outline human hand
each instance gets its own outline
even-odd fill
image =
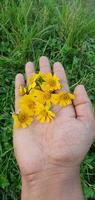
[[[37,121],[33,122],[30,126],[24,129],[20,128],[14,130],[13,139],[14,149],[17,161],[20,168],[21,173],[22,177],[27,177],[31,180],[36,178],[36,174],[40,176],[43,172],[48,173],[53,173],[59,174],[61,171],[61,175],[65,171],[66,174],[71,173],[74,169],[76,172],[79,167],[82,160],[83,160],[91,145],[95,136],[95,122],[94,115],[92,109],[91,103],[84,88],[82,85],[78,85],[75,89],[74,93],[75,95],[75,99],[72,106],[71,104],[65,108],[60,108],[57,106],[53,108],[56,113],[56,117],[52,122],[48,123],[41,123]],[[69,90],[69,89],[64,69],[61,64],[58,62],[54,64],[53,70],[55,74],[59,77],[64,90]],[[20,85],[25,85],[24,79],[22,74],[18,74],[16,77],[15,86],[15,107],[16,111],[18,110],[19,90]],[[47,73],[51,71],[49,62],[47,58],[42,56],[39,62],[40,69],[43,73]],[[27,63],[25,68],[27,80],[31,76],[34,71],[33,63]],[[28,85],[28,80],[27,83]]]

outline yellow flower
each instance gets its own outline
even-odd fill
[[[59,101],[59,97],[58,94],[52,94],[51,97],[51,103],[55,105],[57,105]]]
[[[51,93],[49,92],[45,92],[41,90],[36,89],[32,89],[30,92],[30,94],[34,102],[38,102],[42,104],[50,104],[51,102]]]
[[[27,89],[25,87],[21,86],[20,85],[19,92],[20,96],[22,96],[26,94],[27,93]]]
[[[60,92],[60,93],[56,94],[56,96],[54,97],[55,98],[54,101],[55,101],[55,104],[59,104],[60,106],[66,107],[68,105],[72,104],[72,100],[74,100],[75,99],[75,96],[74,95],[66,91],[62,91],[62,92]],[[53,97],[52,97],[53,98]],[[53,100],[52,101],[53,101]],[[53,103],[54,103],[54,102]]]
[[[28,88],[29,92],[32,91],[30,90],[36,87],[36,82],[35,81],[29,85],[28,84]]]
[[[29,89],[34,88],[36,85],[36,81],[35,83],[37,76],[37,74],[33,73],[31,77],[28,79],[29,85]]]
[[[50,105],[51,101],[51,95],[53,95],[49,92],[43,92],[43,103],[46,104]]]
[[[38,73],[33,73],[33,75],[28,79],[29,83],[28,89],[30,90],[36,87],[38,87],[38,89],[44,80],[45,76],[46,75],[41,72]]]
[[[47,92],[51,91],[50,92],[57,90],[59,90],[61,87],[59,79],[55,74],[53,75],[50,73],[46,74],[46,75],[44,79],[46,81],[43,82],[41,87],[43,91],[49,91]]]
[[[26,87],[20,86],[19,91],[20,96],[24,96],[26,93],[28,96],[29,92],[28,87]]]
[[[56,116],[54,115],[56,114],[51,111],[49,106],[45,106],[41,104],[38,104],[36,110],[36,119],[43,123],[43,122],[47,121],[45,122],[49,122]]]
[[[36,80],[43,81],[45,78],[46,74],[42,73],[40,70],[36,75]]]
[[[38,97],[38,96],[42,94],[42,91],[38,89],[34,88],[36,89],[31,89],[30,94],[32,98]]]
[[[43,100],[43,92],[40,90],[36,89],[32,89],[30,92],[31,97],[34,102],[36,103],[37,102],[41,102],[42,104]]]
[[[14,124],[13,128],[19,128],[20,127],[25,128],[32,123],[33,119],[28,112],[24,111],[23,112],[19,112],[19,114],[13,113],[12,116],[14,120]]]
[[[51,102],[51,93],[49,92],[45,92],[40,90],[36,90],[35,93],[36,94],[33,94],[35,97],[36,102],[38,102],[42,104],[50,104]]]
[[[19,103],[20,110],[27,110],[27,112],[28,112],[32,115],[34,115],[35,109],[35,102],[34,102],[32,97],[29,93],[29,95],[25,95],[20,98]]]

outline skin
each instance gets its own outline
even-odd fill
[[[90,100],[83,85],[77,85],[74,91],[75,99],[72,106],[71,104],[65,108],[61,108],[57,106],[53,108],[56,113],[56,118],[50,123],[44,123],[42,124],[37,121],[33,122],[30,126],[24,129],[20,128],[14,130],[13,139],[14,150],[17,161],[20,169],[22,180],[22,189],[21,200],[31,200],[29,199],[38,200],[62,200],[60,199],[69,200],[82,200],[83,198],[82,192],[80,184],[80,177],[79,173],[80,169],[80,165],[85,156],[89,150],[92,143],[95,137],[95,120]],[[63,67],[61,63],[56,62],[53,67],[54,72],[60,79],[62,85],[62,89],[69,91],[69,87],[67,81],[66,75]],[[19,89],[20,85],[25,85],[24,78],[22,74],[17,74],[15,82],[15,108],[16,112],[18,111]],[[39,62],[40,70],[44,73],[51,72],[49,61],[47,57],[41,56]],[[34,71],[34,66],[32,62],[28,62],[25,67],[26,77],[27,81],[30,76],[31,76]]]

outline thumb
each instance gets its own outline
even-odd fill
[[[83,85],[79,85],[75,88],[75,92],[74,90],[75,97],[74,104],[77,117],[77,118],[87,120],[88,118],[88,120],[92,119],[90,120],[94,119],[94,116],[92,107],[91,102]]]

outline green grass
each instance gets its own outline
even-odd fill
[[[34,61],[37,69],[38,64],[38,60],[41,55],[45,55],[50,58],[51,64],[55,61],[61,61],[66,70],[70,85],[71,91],[79,83],[84,84],[91,99],[93,104],[93,108],[95,108],[95,8],[95,1],[85,0],[59,0],[17,0],[19,1],[13,0],[1,0],[1,11],[0,15],[1,19],[1,26],[0,30],[1,44],[0,51],[1,49],[0,66],[0,199],[5,200],[17,200],[19,199],[21,184],[19,171],[15,159],[13,151],[12,142],[12,124],[11,113],[14,107],[14,81],[16,73],[20,72],[24,73],[24,66],[26,62],[30,60]],[[94,142],[88,154],[83,162],[81,166],[81,180],[83,188],[85,199],[88,200],[95,199],[95,144]]]

